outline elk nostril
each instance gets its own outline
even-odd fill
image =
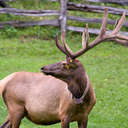
[[[44,67],[42,67],[41,70],[44,70]]]

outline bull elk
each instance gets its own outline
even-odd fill
[[[65,41],[65,32],[61,34],[63,45],[59,44],[58,35],[56,38],[56,44],[59,49],[66,55],[66,60],[58,63],[42,67],[41,70],[44,73],[17,72],[16,72],[6,77],[0,81],[0,94],[2,94],[5,103],[8,109],[8,115],[6,120],[4,124],[0,128],[19,128],[20,123],[23,117],[26,117],[33,122],[37,124],[45,125],[49,125],[54,124],[61,121],[61,128],[69,128],[69,123],[75,121],[78,123],[78,128],[87,128],[88,116],[96,102],[95,94],[90,81],[82,64],[76,58],[80,56],[93,47],[102,42],[108,40],[113,40],[117,42],[123,43],[128,41],[128,38],[119,34],[118,33],[125,20],[125,12],[122,16],[114,30],[110,34],[106,34],[106,30],[108,10],[105,9],[104,17],[100,31],[100,33],[96,39],[92,43],[88,43],[89,36],[88,31],[88,24],[82,35],[82,49],[74,53],[72,51],[68,46]],[[86,39],[85,37],[86,34]]]

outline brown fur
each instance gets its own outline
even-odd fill
[[[88,117],[88,115],[93,107],[96,101],[95,94],[90,82],[89,80],[89,89],[86,96],[85,95],[84,102],[81,104],[75,104],[73,97],[74,96],[77,98],[81,97],[82,94],[86,87],[87,80],[86,79],[86,75],[84,71],[83,70],[83,66],[80,67],[80,62],[75,62],[77,69],[69,70],[66,72],[65,77],[61,78],[62,74],[61,73],[57,76],[51,77],[53,76],[47,75],[45,75],[41,73],[21,72],[17,72],[10,75],[0,81],[0,89],[8,109],[8,116],[2,128],[9,127],[14,128],[18,128],[23,117],[26,116],[28,119],[37,124],[48,125],[53,124],[59,122],[61,122],[61,127],[64,128],[68,128],[69,126],[69,122],[75,121],[79,122],[78,123],[79,128],[85,128],[87,123]],[[55,65],[57,64],[54,64],[54,69],[50,69],[56,73],[57,73],[56,70]],[[67,74],[71,75],[73,76],[71,77],[67,77],[66,73]],[[70,89],[67,89],[71,87],[71,91]],[[78,95],[77,93],[76,89],[77,91],[78,89]],[[76,70],[76,72],[74,71],[72,70]],[[58,77],[59,75],[59,79],[57,79]],[[72,89],[73,86],[74,89]],[[58,80],[61,79],[63,80]]]

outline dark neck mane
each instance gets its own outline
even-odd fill
[[[70,80],[68,84],[68,88],[71,93],[72,93],[73,97],[78,98],[80,98],[83,94],[86,88],[87,82],[87,80],[86,75],[84,71],[80,72],[82,73],[78,73],[75,75],[74,73],[74,75]]]

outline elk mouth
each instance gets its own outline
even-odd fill
[[[42,72],[46,75],[50,75],[55,76],[55,73],[51,70],[47,69],[45,66],[41,68],[41,72]]]
[[[47,71],[41,71],[46,75],[51,75],[51,73]]]
[[[43,67],[41,68],[41,72],[42,72],[46,75],[53,75],[53,72],[49,71],[47,68]]]
[[[45,66],[41,68],[41,72],[42,72],[46,75],[50,75],[56,78],[58,78],[62,80],[65,80],[66,76],[64,74],[63,77],[57,69],[55,70],[57,71],[52,70],[47,68],[47,66]]]

